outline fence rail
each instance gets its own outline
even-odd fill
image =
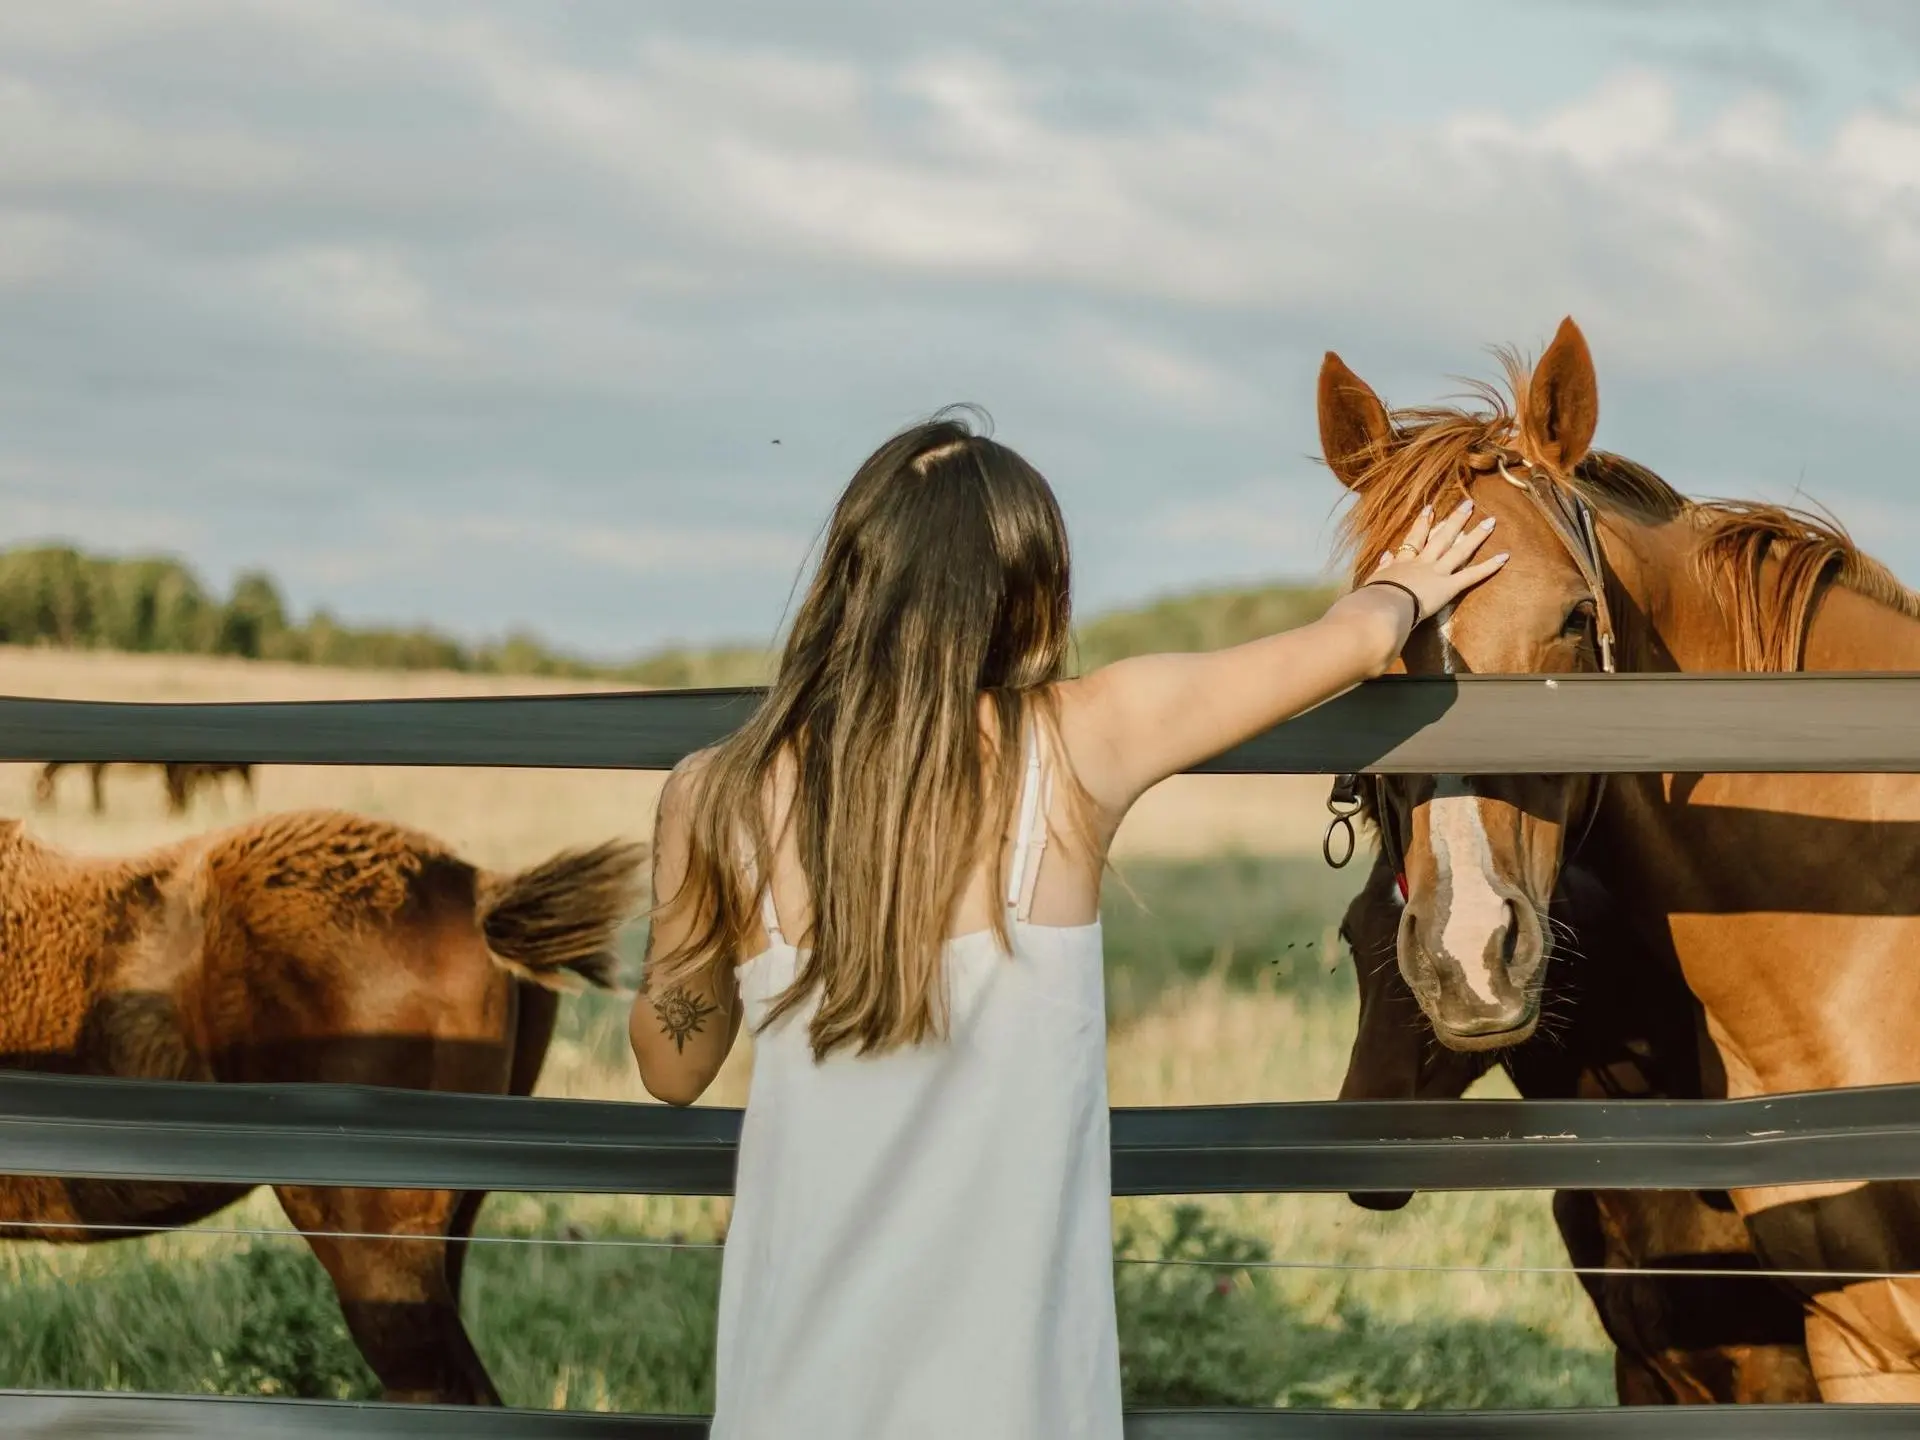
[[[1371,682],[1195,768],[1200,773],[1394,773],[1863,772],[1920,771],[1920,674],[1858,674],[1389,677]],[[254,703],[126,703],[0,698],[0,761],[248,761],[253,763],[664,769],[736,728],[761,692],[749,688],[561,695]]]
[[[1358,1102],[1115,1111],[1114,1188],[1121,1194],[1408,1189],[1693,1188],[1920,1177],[1920,1085],[1716,1102]],[[337,1086],[221,1086],[0,1074],[0,1174],[572,1192],[729,1193],[739,1112],[468,1096]],[[1398,678],[1375,681],[1197,768],[1206,773],[1920,772],[1920,674]],[[257,704],[109,704],[0,697],[0,760],[147,761],[663,769],[738,726],[759,692],[713,690],[552,696]],[[706,1433],[701,1418],[174,1397],[0,1391],[0,1432],[10,1436],[374,1437],[497,1440],[677,1440]],[[1362,1436],[1545,1438],[1549,1440],[1887,1437],[1920,1435],[1920,1406],[1741,1407],[1534,1411],[1155,1411],[1129,1415],[1128,1440],[1358,1440]]]
[[[1697,1189],[1920,1177],[1920,1084],[1717,1101],[1363,1101],[1115,1109],[1112,1118],[1113,1190],[1122,1195],[1580,1188]],[[731,1194],[741,1112],[731,1109],[434,1093],[345,1085],[231,1085],[0,1073],[0,1173],[74,1178],[572,1193]]]
[[[83,1437],[178,1437],[182,1440],[444,1440],[702,1440],[708,1428],[705,1418],[301,1401],[0,1391],[0,1431],[11,1440],[78,1440]],[[1132,1411],[1126,1418],[1125,1440],[1492,1440],[1844,1440],[1913,1440],[1915,1409],[1895,1406],[1789,1406],[1689,1407],[1489,1411],[1226,1410],[1206,1409]]]

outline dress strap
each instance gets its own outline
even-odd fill
[[[757,865],[750,846],[743,841],[739,848],[742,873],[750,886],[758,885],[759,905],[763,927],[771,944],[785,944],[772,894],[771,881],[761,884],[758,876]]]
[[[1025,773],[1019,808],[1020,817],[1009,872],[1009,882],[1006,902],[1016,921],[1025,922],[1030,911],[1041,862],[1048,837],[1046,818],[1051,806],[1052,778],[1050,772],[1044,776],[1038,727],[1030,724],[1027,731]]]
[[[770,941],[775,944],[784,944],[785,940],[780,926],[770,883],[760,890],[762,923]]]

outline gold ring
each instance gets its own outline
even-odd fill
[[[1402,554],[1411,556],[1419,554],[1417,550],[1409,544],[1404,543],[1395,552],[1397,555]]]

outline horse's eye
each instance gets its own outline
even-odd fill
[[[1587,638],[1595,622],[1596,608],[1592,600],[1584,599],[1574,605],[1563,621],[1561,636],[1571,638]]]

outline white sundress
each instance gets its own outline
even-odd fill
[[[809,1001],[763,1032],[757,1023],[795,976],[799,952],[782,936],[769,892],[762,895],[769,948],[737,968],[746,1021],[756,1026],[754,1066],[738,1156],[735,1208],[725,1246],[717,1328],[715,1440],[1121,1440],[1121,1396],[1113,1276],[1101,926],[1040,927],[1025,920],[1046,838],[1040,750],[1030,735],[1006,902],[1013,953],[1000,949],[990,929],[949,940],[943,954],[950,1000],[948,1039],[863,1059],[841,1051],[816,1064],[808,1045]]]

